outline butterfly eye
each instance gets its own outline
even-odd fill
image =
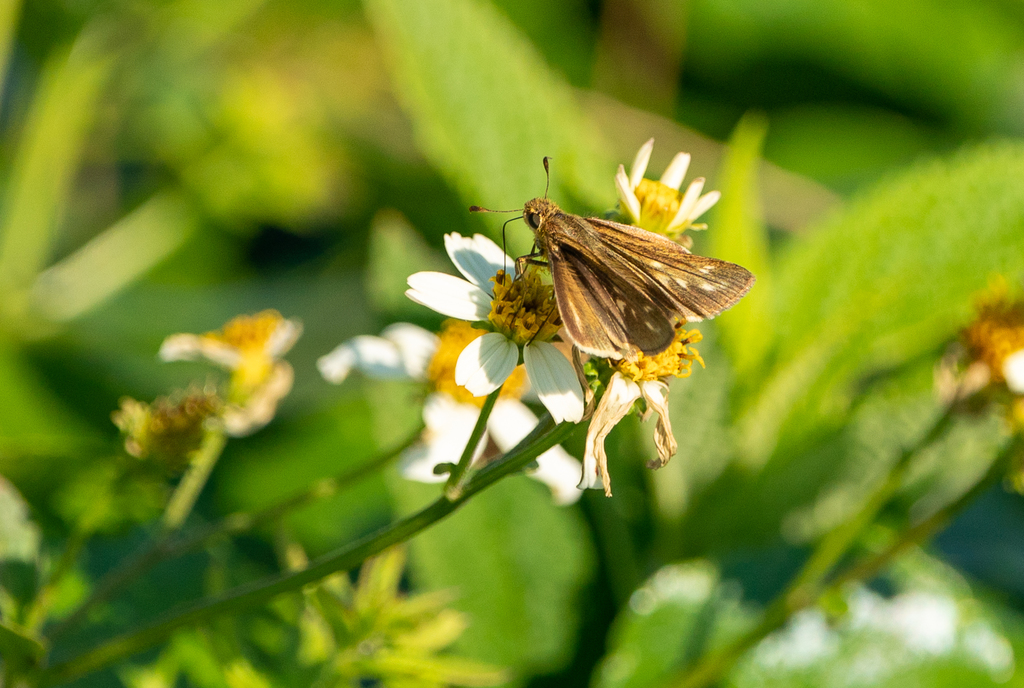
[[[538,213],[534,212],[528,212],[526,215],[526,220],[529,226],[534,229],[538,229],[540,224],[540,217]]]

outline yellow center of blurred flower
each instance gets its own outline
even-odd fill
[[[640,353],[636,361],[624,359],[613,363],[613,367],[626,377],[636,382],[657,380],[669,377],[685,378],[691,374],[692,362],[697,361],[704,368],[704,362],[697,350],[689,345],[702,341],[702,334],[696,330],[687,331],[681,327],[677,327],[674,342],[664,351],[651,357]]]
[[[455,367],[460,354],[470,342],[485,334],[487,331],[474,328],[464,321],[450,320],[444,322],[439,335],[439,344],[436,352],[428,365],[427,377],[435,391],[446,393],[457,401],[482,407],[486,397],[475,397],[464,387],[457,385],[455,379]],[[508,398],[519,398],[524,391],[526,380],[525,368],[519,365],[505,383],[500,396]]]
[[[1000,383],[1004,382],[1003,365],[1008,356],[1024,348],[1024,302],[1010,300],[1008,293],[1008,288],[1004,280],[993,283],[987,292],[978,299],[976,306],[978,314],[976,318],[962,333],[963,341],[972,359],[982,362],[988,367],[991,382]]]
[[[543,282],[537,270],[529,268],[515,280],[503,271],[499,271],[494,278],[494,297],[488,319],[498,330],[520,345],[535,341],[548,341],[556,334],[562,323],[558,313],[553,286]]]
[[[205,333],[203,337],[225,344],[238,350],[240,361],[232,376],[232,390],[230,396],[235,403],[241,401],[268,379],[275,362],[268,350],[270,340],[284,322],[284,318],[278,311],[270,309],[253,315],[245,315],[237,316],[223,326],[222,331]]]

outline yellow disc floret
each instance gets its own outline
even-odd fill
[[[647,356],[640,353],[635,361],[624,359],[613,362],[613,367],[626,377],[636,382],[657,380],[670,377],[684,378],[690,376],[693,362],[697,361],[704,368],[704,362],[697,350],[690,345],[702,341],[702,334],[696,330],[687,331],[681,327],[677,327],[673,343],[664,351],[653,356]]]
[[[533,341],[548,341],[555,335],[562,324],[555,299],[553,286],[544,282],[537,270],[529,268],[515,279],[503,271],[499,271],[492,280],[494,284],[494,294],[491,311],[488,318],[495,328],[518,344],[523,345]]]
[[[204,333],[204,338],[225,344],[237,350],[240,359],[232,374],[232,390],[229,396],[235,401],[246,398],[250,393],[264,383],[274,366],[275,360],[270,348],[271,339],[285,321],[279,312],[271,309],[252,315],[243,315],[233,318],[219,331]]]
[[[438,348],[427,368],[427,377],[434,391],[445,393],[462,403],[473,404],[481,408],[486,397],[475,397],[464,387],[455,383],[455,367],[460,354],[470,342],[485,334],[487,331],[474,328],[464,321],[448,320],[442,326],[439,336]],[[518,366],[502,387],[501,397],[519,398],[524,390],[526,379],[524,366]]]

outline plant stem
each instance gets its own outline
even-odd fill
[[[65,682],[129,656],[165,639],[178,628],[200,624],[214,616],[249,608],[267,601],[280,594],[296,590],[338,571],[350,569],[389,546],[405,541],[453,512],[472,496],[504,477],[520,470],[549,448],[563,441],[579,426],[565,423],[556,426],[546,414],[532,432],[503,457],[478,471],[468,483],[460,496],[453,501],[443,496],[419,512],[398,521],[373,534],[313,561],[308,568],[239,587],[213,599],[201,600],[154,624],[116,638],[45,671],[39,685],[52,685]]]
[[[822,582],[882,510],[903,487],[914,457],[941,437],[951,424],[954,414],[951,405],[937,418],[929,429],[911,446],[903,450],[884,481],[868,499],[859,512],[829,532],[818,545],[787,589],[786,596],[793,598],[790,602],[799,604],[803,602],[800,597],[816,598]]]
[[[468,441],[457,464],[451,471],[445,485],[444,494],[451,501],[458,499],[464,489],[467,472],[470,467],[485,431],[487,422],[501,391],[500,387],[487,396]]]
[[[187,471],[169,500],[161,522],[161,528],[164,533],[176,531],[184,522],[192,510],[199,494],[205,485],[214,466],[218,460],[226,443],[226,434],[221,430],[208,430]]]
[[[384,452],[361,465],[332,477],[320,479],[303,490],[256,512],[238,512],[227,516],[216,522],[175,537],[169,532],[153,540],[102,578],[89,598],[47,635],[53,641],[80,623],[91,608],[113,596],[116,592],[160,562],[182,555],[216,538],[243,533],[275,521],[293,510],[318,500],[328,498],[383,467],[419,440],[423,427],[419,427],[401,444]]]
[[[675,682],[670,684],[679,688],[705,688],[720,680],[745,653],[770,633],[782,627],[794,613],[817,603],[822,597],[841,592],[842,587],[852,582],[870,580],[897,556],[911,546],[925,541],[943,529],[953,518],[982,494],[1003,479],[1016,454],[1020,452],[1024,443],[1019,436],[1015,436],[994,460],[985,475],[961,496],[922,521],[905,530],[892,544],[879,553],[866,557],[839,575],[825,588],[820,587],[821,579],[805,578],[814,584],[813,590],[800,590],[796,595],[792,586],[769,606],[758,625],[728,646],[706,657],[691,670],[686,672]],[[940,433],[928,432],[936,437]],[[940,424],[949,423],[940,419]]]

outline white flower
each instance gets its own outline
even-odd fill
[[[396,323],[386,328],[380,337],[360,336],[346,342],[318,360],[318,367],[327,381],[341,383],[353,369],[375,378],[404,378],[425,381],[431,361],[445,345],[445,334],[441,337],[410,323]],[[425,427],[421,442],[402,453],[401,472],[405,478],[421,482],[443,482],[448,476],[434,473],[436,465],[457,462],[481,411],[476,405],[460,402],[445,392],[434,392],[427,397],[423,411]],[[551,488],[555,503],[561,505],[575,503],[582,492],[575,486],[581,474],[581,463],[557,445],[537,458],[538,468],[529,475]],[[537,425],[537,419],[526,406],[517,400],[502,398],[497,401],[488,422],[487,433],[501,451],[510,450]],[[454,336],[456,343],[466,330],[460,328]],[[483,452],[483,442],[475,458]]]
[[[290,364],[280,359],[294,344],[302,332],[301,323],[296,320],[283,318],[277,311],[267,310],[252,316],[239,316],[226,323],[220,331],[200,335],[184,333],[171,335],[164,340],[159,351],[160,358],[165,361],[194,360],[205,359],[232,372],[228,399],[222,417],[226,431],[233,436],[248,435],[269,423],[275,414],[279,401],[290,392],[295,374]]]
[[[400,468],[402,475],[408,479],[428,483],[444,482],[447,478],[446,472],[438,474],[433,471],[439,464],[455,462],[463,451],[481,411],[473,405],[460,403],[443,393],[433,393],[426,400],[423,415],[426,427],[422,442],[406,451],[402,457]],[[487,432],[474,454],[474,463],[481,458],[489,437],[502,453],[510,450],[536,426],[537,418],[523,403],[512,399],[499,399],[487,421]],[[537,458],[538,468],[527,474],[550,488],[554,502],[560,506],[575,503],[582,493],[576,484],[581,473],[580,462],[556,445]]]
[[[326,381],[338,384],[344,381],[353,368],[359,370],[372,377],[382,379],[399,378],[410,378],[416,380],[425,380],[428,364],[438,348],[438,337],[433,333],[410,323],[394,323],[383,330],[380,337],[362,335],[343,343],[327,354],[318,359],[317,366]]]
[[[460,354],[455,373],[456,381],[476,396],[484,396],[499,388],[519,364],[521,352],[528,376],[539,398],[556,422],[580,422],[584,409],[584,395],[571,363],[548,342],[539,340],[535,335],[546,327],[542,317],[531,335],[513,330],[491,332],[472,341]],[[435,272],[420,272],[408,277],[409,298],[442,314],[468,321],[493,321],[494,306],[501,298],[493,279],[500,271],[509,269],[514,263],[494,242],[480,234],[468,239],[454,232],[445,236],[446,249],[454,264],[466,279]],[[538,287],[539,281],[526,279],[516,284],[526,284],[525,289]],[[526,318],[511,318],[512,328],[525,322]],[[511,290],[503,285],[501,295]]]
[[[612,376],[591,421],[587,436],[583,467],[583,477],[578,487],[585,488],[603,487],[606,495],[611,496],[611,482],[607,467],[607,456],[604,445],[605,439],[615,425],[630,412],[636,400],[642,398],[647,402],[647,408],[642,420],[647,420],[651,413],[656,411],[659,417],[655,431],[655,441],[659,454],[658,459],[648,462],[648,468],[658,468],[666,464],[678,447],[673,435],[668,413],[668,385],[663,379],[635,382],[615,371]]]
[[[721,193],[715,190],[701,196],[705,182],[704,178],[694,179],[680,198],[679,189],[688,169],[691,157],[688,153],[677,153],[657,184],[643,179],[654,144],[653,137],[640,148],[627,175],[623,166],[619,166],[615,179],[616,187],[623,211],[631,218],[634,224],[656,232],[672,236],[689,229],[706,229],[705,225],[694,225],[693,222],[711,208],[720,198]]]

